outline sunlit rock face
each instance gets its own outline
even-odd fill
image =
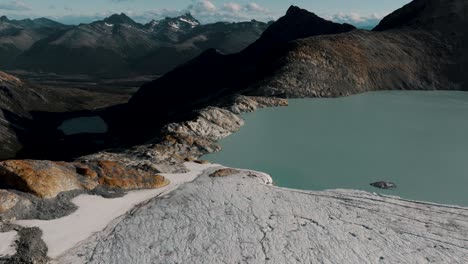
[[[127,166],[115,161],[77,162],[71,163],[47,161],[21,160],[11,160],[0,162],[0,178],[2,186],[30,193],[42,198],[52,198],[62,192],[74,190],[92,190],[99,186],[122,189],[123,190],[135,189],[158,188],[167,185],[168,181],[155,170],[150,168],[145,170]]]

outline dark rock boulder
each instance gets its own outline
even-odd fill
[[[380,181],[378,182],[372,183],[369,185],[376,187],[376,188],[385,189],[393,189],[397,188],[396,184],[395,184],[391,182],[384,181]]]

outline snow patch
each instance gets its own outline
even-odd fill
[[[15,231],[9,231],[11,232],[0,233],[0,257],[2,257],[11,256],[16,254],[16,246],[15,242],[17,238],[17,232]]]
[[[179,20],[189,24],[193,27],[196,26],[200,25],[199,24],[198,22],[186,19],[181,17],[180,19],[179,17]]]
[[[100,196],[88,195],[79,195],[71,201],[79,207],[75,212],[62,218],[51,220],[19,220],[14,223],[26,227],[38,227],[44,232],[42,237],[48,248],[48,256],[52,258],[56,258],[86,239],[90,237],[95,233],[103,230],[110,222],[126,213],[137,205],[154,197],[166,195],[184,183],[193,181],[207,169],[211,167],[216,167],[220,165],[208,164],[205,165],[193,163],[184,163],[189,172],[180,174],[161,174],[170,180],[170,184],[162,188],[157,189],[134,191],[128,193],[123,197],[111,199],[104,198]],[[4,240],[0,236],[0,241]]]
[[[111,24],[105,22],[105,25],[109,27],[113,27],[115,25]]]
[[[177,30],[181,30],[180,29],[179,25],[178,25],[174,23],[170,23],[169,25],[171,25],[169,26]]]

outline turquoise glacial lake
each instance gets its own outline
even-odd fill
[[[468,93],[435,91],[427,92],[390,91],[388,92],[375,92],[335,99],[298,99],[290,100],[290,106],[264,109],[243,115],[247,123],[240,131],[221,141],[222,151],[203,157],[213,162],[229,166],[267,172],[272,176],[276,185],[289,188],[309,190],[342,189],[354,189],[399,196],[408,199],[455,205],[468,206]],[[398,185],[396,190],[382,190],[368,185],[377,181],[390,181]]]

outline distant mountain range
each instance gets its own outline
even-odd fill
[[[81,24],[77,26],[68,26],[44,18],[32,20],[10,20],[4,16],[0,20],[0,60],[2,69],[17,69],[40,72],[52,72],[60,74],[85,74],[110,77],[119,77],[140,74],[163,74],[171,70],[178,65],[186,62],[209,48],[214,48],[225,54],[239,52],[257,39],[270,24],[256,21],[236,23],[219,23],[202,25],[190,13],[178,17],[166,18],[158,21],[154,20],[144,25],[136,22],[124,14],[116,14],[104,19],[88,24]]]

